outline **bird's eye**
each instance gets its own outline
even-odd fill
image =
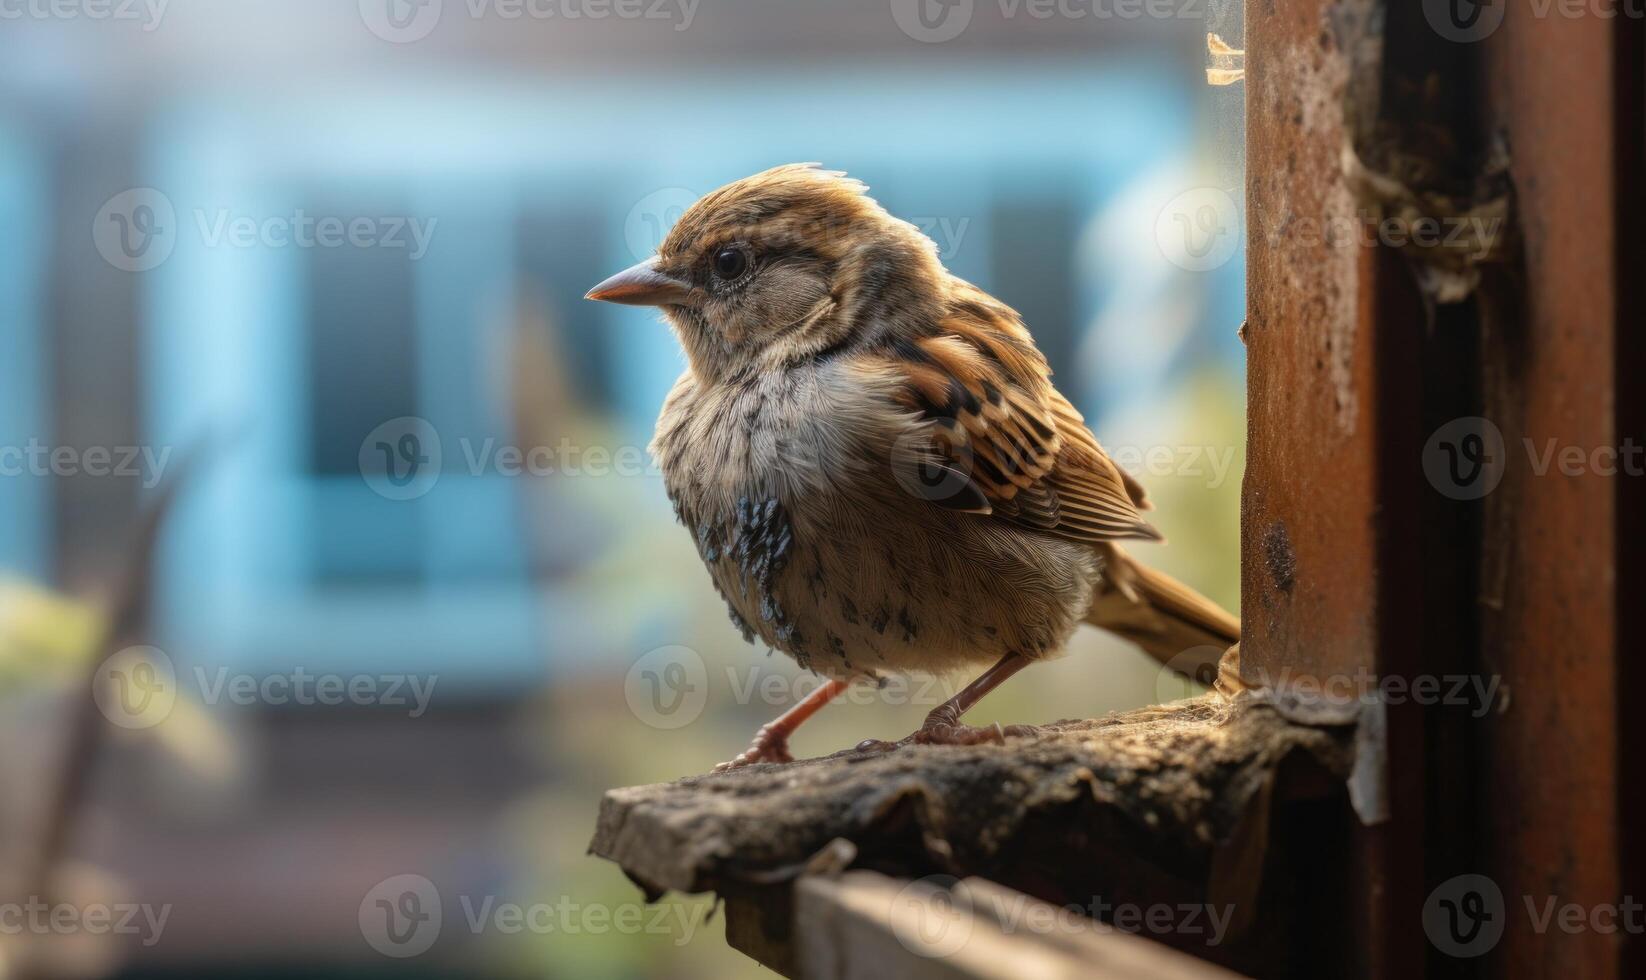
[[[737,280],[746,272],[749,264],[747,253],[740,247],[728,247],[717,252],[713,260],[713,270],[716,276],[722,280],[729,282]]]

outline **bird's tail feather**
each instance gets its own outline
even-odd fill
[[[1209,684],[1216,678],[1218,660],[1226,649],[1240,641],[1240,621],[1215,603],[1179,581],[1130,559],[1117,545],[1106,548],[1104,578],[1085,621],[1130,640],[1160,662],[1185,675]]]

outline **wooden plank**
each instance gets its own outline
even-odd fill
[[[1056,905],[1208,905],[1231,910],[1227,932],[1210,946],[1205,935],[1182,930],[1157,937],[1160,941],[1242,970],[1278,976],[1277,962],[1315,963],[1317,893],[1340,882],[1329,867],[1298,885],[1324,839],[1293,807],[1342,806],[1343,783],[1353,764],[1355,711],[1301,725],[1254,693],[1229,700],[1215,694],[1093,720],[1057,722],[1034,738],[1013,738],[1003,745],[908,747],[886,754],[848,752],[782,766],[768,765],[607,792],[590,851],[615,862],[650,893],[717,891],[726,901],[728,941],[780,973],[793,973],[795,938],[789,930],[790,883],[804,873],[865,867],[911,879],[933,874],[984,877]],[[1269,938],[1278,931],[1300,936],[1282,949]],[[1271,847],[1276,827],[1285,827],[1285,848]]]
[[[1144,938],[978,878],[953,882],[893,879],[870,871],[854,871],[835,877],[804,877],[796,885],[797,949],[794,976],[800,980],[985,980],[1104,978],[1115,980],[1231,980],[1238,975]],[[1172,920],[1181,910],[1170,910],[1155,917],[1157,926],[1182,925],[1188,916]],[[1191,928],[1202,928],[1206,919],[1197,916]],[[1136,910],[1144,920],[1155,910]]]
[[[632,878],[653,890],[695,892],[798,868],[834,839],[845,839],[916,866],[922,862],[999,879],[1030,873],[1040,875],[1039,889],[1065,886],[1072,895],[1093,894],[1094,875],[1203,887],[1219,847],[1233,838],[1250,805],[1293,753],[1308,757],[1341,781],[1352,762],[1354,713],[1308,725],[1294,723],[1265,702],[1208,695],[1171,704],[1047,726],[1039,736],[973,746],[906,746],[889,753],[840,752],[830,757],[688,777],[673,783],[611,790],[605,796],[590,851],[619,863]],[[1059,819],[1079,812],[1078,825]],[[1050,862],[1031,870],[1029,860]]]

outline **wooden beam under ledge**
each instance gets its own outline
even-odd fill
[[[806,927],[796,931],[795,976],[813,978],[899,977],[904,980],[1050,978],[1104,977],[1161,980],[1231,980],[1238,975],[1181,952],[979,878],[967,878],[946,889],[931,881],[894,879],[869,871],[851,871],[839,876],[804,876],[796,884],[796,916]]]

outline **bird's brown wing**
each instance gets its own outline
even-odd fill
[[[1140,486],[1109,459],[1074,407],[1052,386],[1048,364],[1013,311],[972,287],[963,287],[932,334],[894,344],[886,353],[887,367],[903,379],[897,396],[905,408],[916,412],[933,437],[923,449],[944,473],[963,485],[937,502],[952,508],[977,512],[1086,543],[1131,539],[1159,540],[1162,536],[1140,516],[1147,504]]]

